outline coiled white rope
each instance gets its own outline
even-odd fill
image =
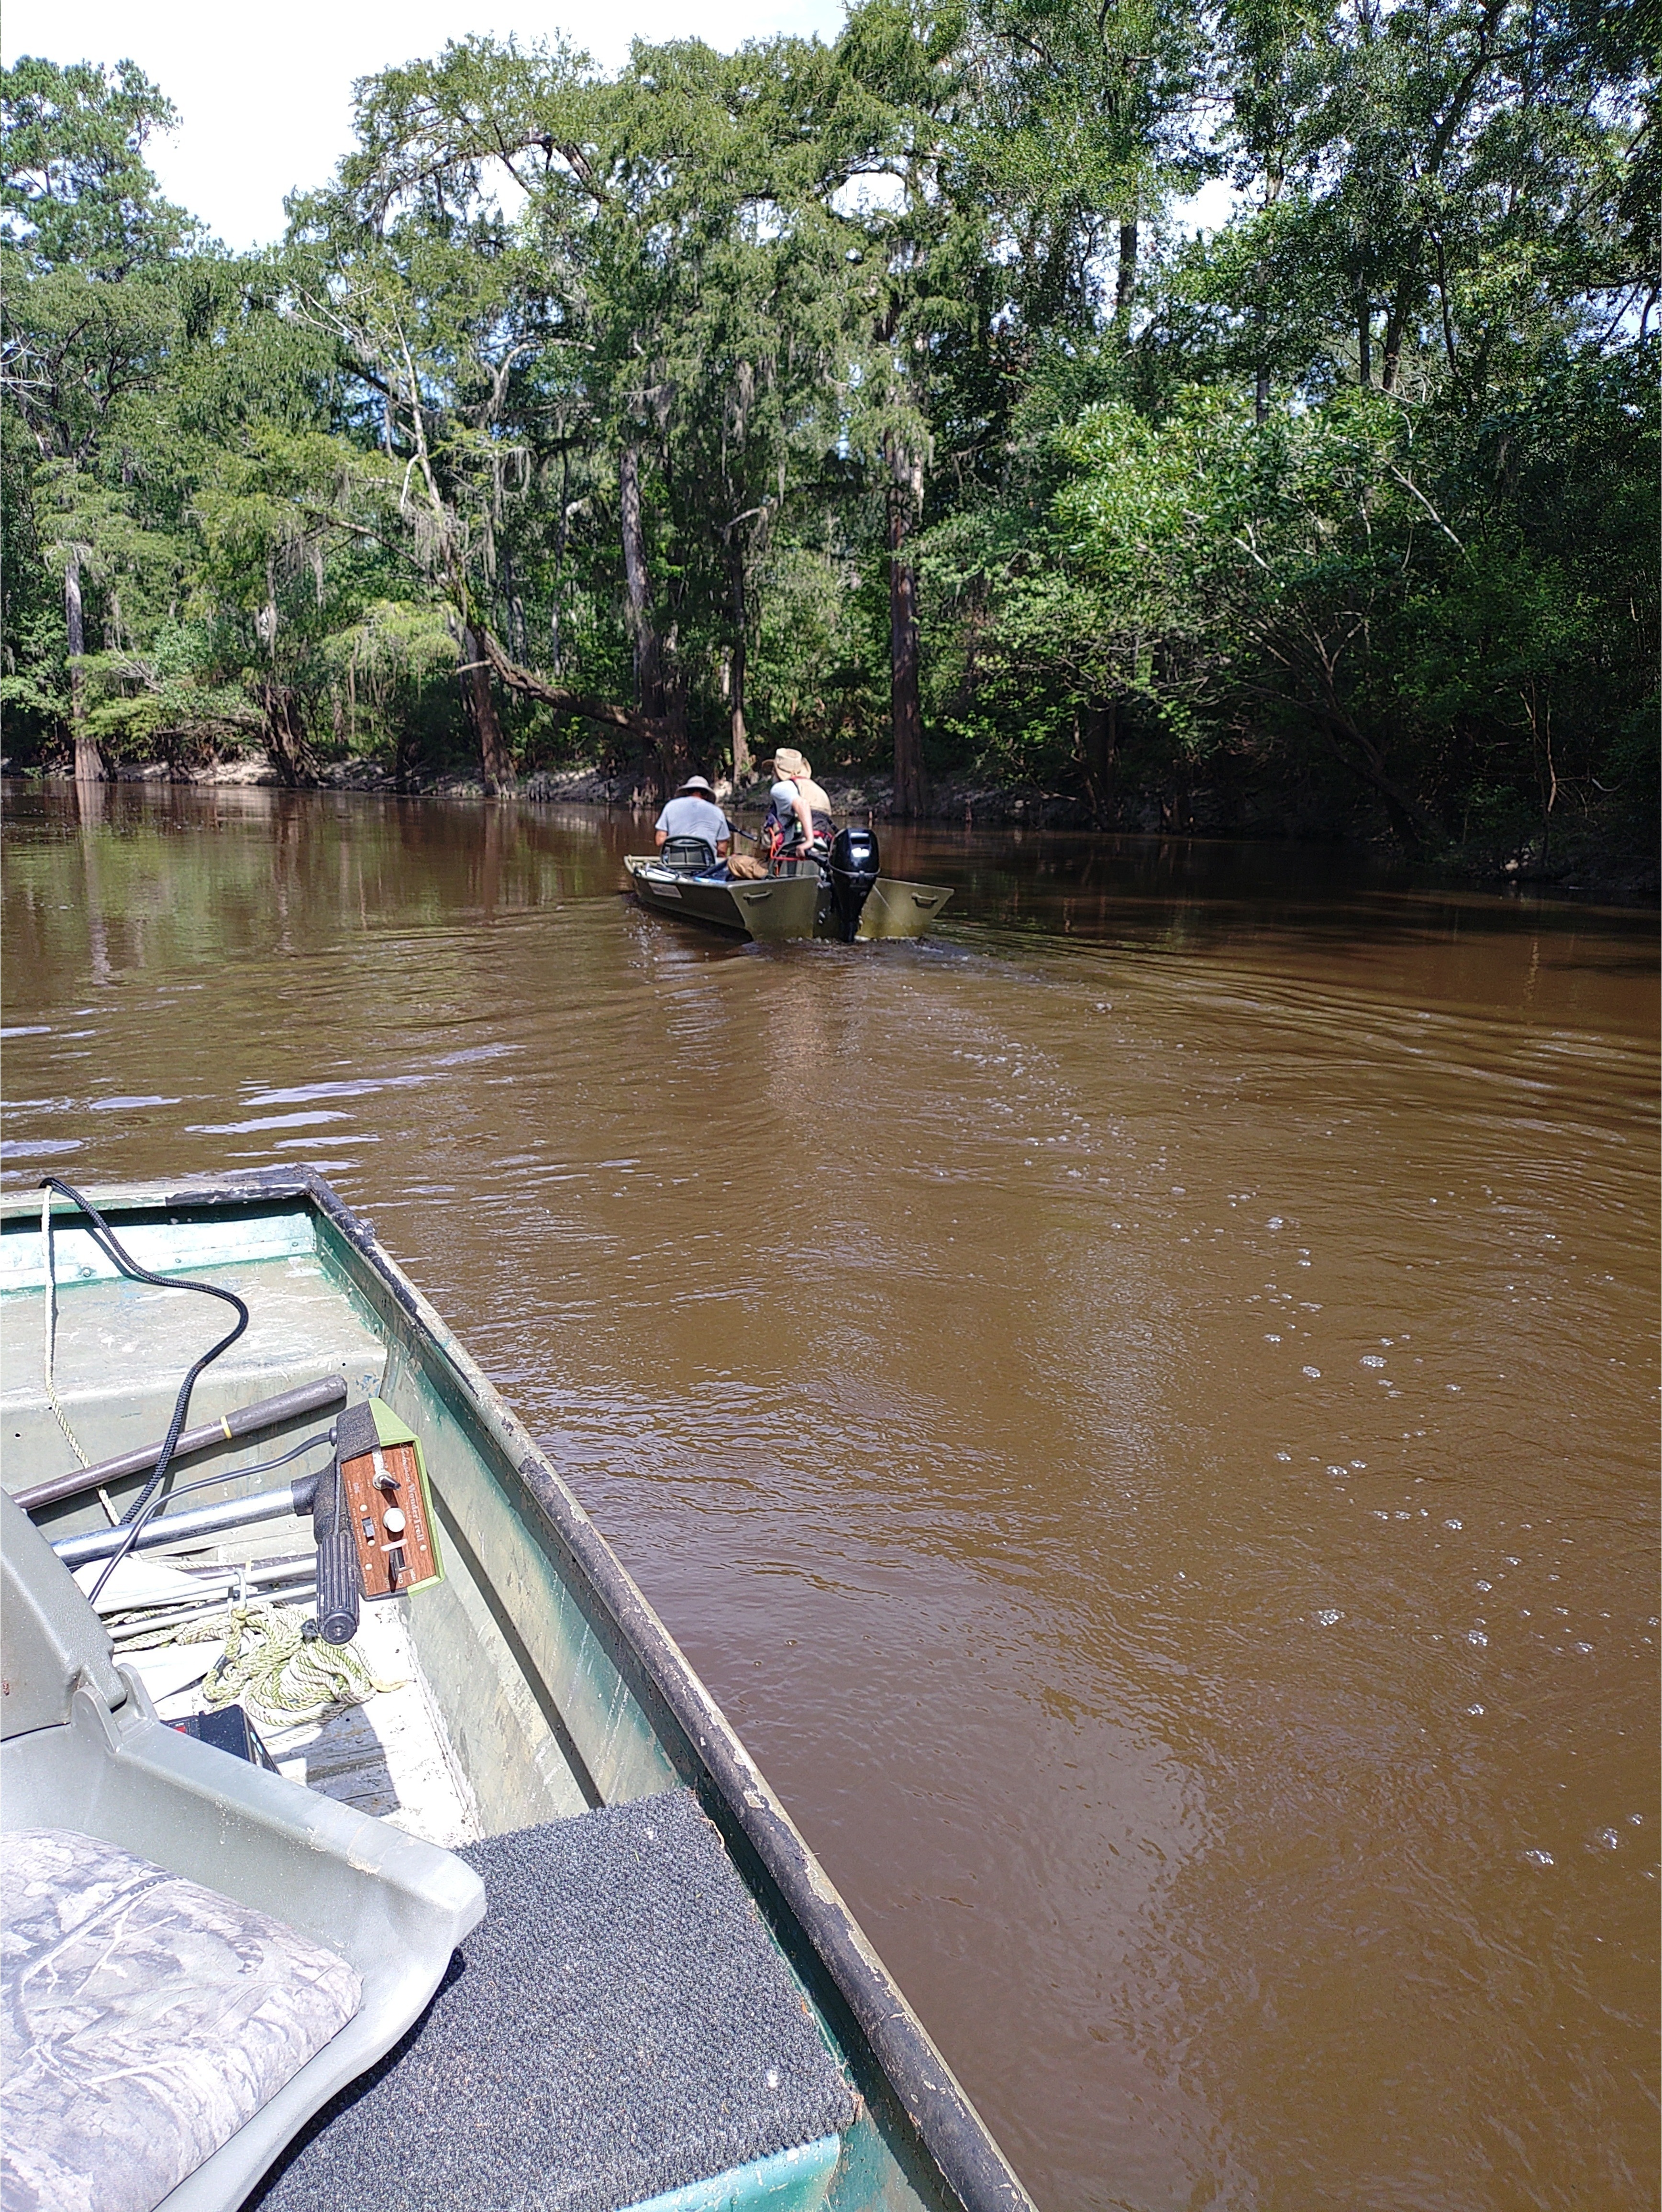
[[[124,1653],[224,1640],[225,1651],[207,1673],[200,1694],[210,1711],[242,1701],[253,1719],[273,1728],[294,1725],[366,1703],[372,1696],[405,1687],[403,1680],[383,1681],[374,1675],[354,1649],[303,1636],[301,1615],[293,1609],[245,1599],[228,1606],[223,1613],[192,1625],[158,1632],[153,1638],[124,1645]]]

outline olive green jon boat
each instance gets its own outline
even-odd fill
[[[759,880],[734,878],[656,855],[627,854],[624,862],[640,903],[656,910],[768,943],[813,938],[857,942],[919,938],[925,934],[952,897],[952,888],[887,878],[878,872],[877,847],[869,832],[843,831],[832,843],[824,875],[816,863],[788,864]]]
[[[180,1378],[222,1322],[210,1302],[123,1275],[69,1206],[56,1200],[50,1279],[38,1196],[0,1198],[0,1380],[5,1437],[6,1696],[1,1828],[34,1849],[41,1834],[147,1868],[152,1897],[180,1882],[342,1963],[363,1985],[360,2013],[168,2192],[130,2199],[172,2212],[322,2207],[635,2207],[655,2212],[1031,2212],[1030,2202],[980,2118],[721,1711],[546,1455],[362,1220],[313,1171],[127,1186],[90,1194],[140,1271],[196,1277],[245,1301],[249,1325],[196,1385],[168,1506],[97,1590],[169,1420]],[[187,1646],[146,1626],[222,1607],[330,1626],[319,1489],[361,1450],[390,1496],[430,1511],[433,1571],[366,1595],[358,1641],[375,1694],[271,1735],[272,1773],[211,1746],[212,1719]],[[543,1963],[573,1914],[612,1911],[623,1939],[661,1906],[648,1954],[678,1959],[683,1896],[712,1984],[660,1992],[679,2027],[652,2063],[631,1979],[594,1949]],[[311,1511],[319,1536],[257,1518],[272,1455],[324,1448],[281,1511]],[[747,2073],[760,2035],[791,2036],[798,2075],[822,2075],[794,2122],[773,2112],[794,2082]],[[563,2096],[566,2136],[605,2172],[569,2191],[539,2132]],[[381,1464],[404,1449],[424,1461],[423,1490],[401,1492]],[[127,1455],[95,1494],[82,1489],[70,1435],[87,1459]],[[377,2113],[416,2111],[409,2141],[376,2147]],[[814,891],[788,881],[755,887],[788,902]],[[725,1946],[745,1960],[724,2000]],[[582,2072],[591,2043],[615,2079]]]

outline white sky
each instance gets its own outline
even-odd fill
[[[438,54],[447,40],[476,32],[551,40],[560,29],[609,69],[623,62],[634,36],[654,41],[695,35],[726,52],[749,40],[784,33],[834,38],[843,19],[840,0],[628,0],[600,14],[552,0],[287,0],[279,9],[222,0],[7,0],[1,53],[8,64],[27,52],[58,62],[133,60],[180,110],[182,127],[170,138],[152,140],[147,155],[167,196],[192,211],[234,251],[275,240],[283,231],[283,197],[290,189],[321,185],[351,144],[350,94],[354,79],[401,62]]]

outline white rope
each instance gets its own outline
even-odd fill
[[[197,1624],[159,1631],[151,1644],[125,1645],[125,1651],[224,1640],[225,1652],[209,1671],[202,1686],[203,1701],[212,1711],[240,1699],[255,1720],[274,1728],[295,1724],[366,1703],[373,1696],[402,1688],[404,1682],[377,1680],[351,1646],[332,1646],[319,1637],[303,1638],[300,1614],[294,1610],[251,1600],[228,1605],[221,1615]]]
[[[56,1419],[82,1468],[92,1464],[74,1431],[55,1390],[53,1376],[56,1313],[56,1285],[52,1215],[52,1194],[49,1188],[42,1194],[41,1232],[46,1275],[45,1336],[43,1358],[43,1375],[46,1395]],[[107,1498],[103,1498],[107,1513],[114,1517]]]

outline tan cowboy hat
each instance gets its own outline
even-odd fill
[[[792,780],[812,780],[813,773],[811,763],[801,751],[792,748],[781,748],[775,755],[771,764],[777,776]]]

